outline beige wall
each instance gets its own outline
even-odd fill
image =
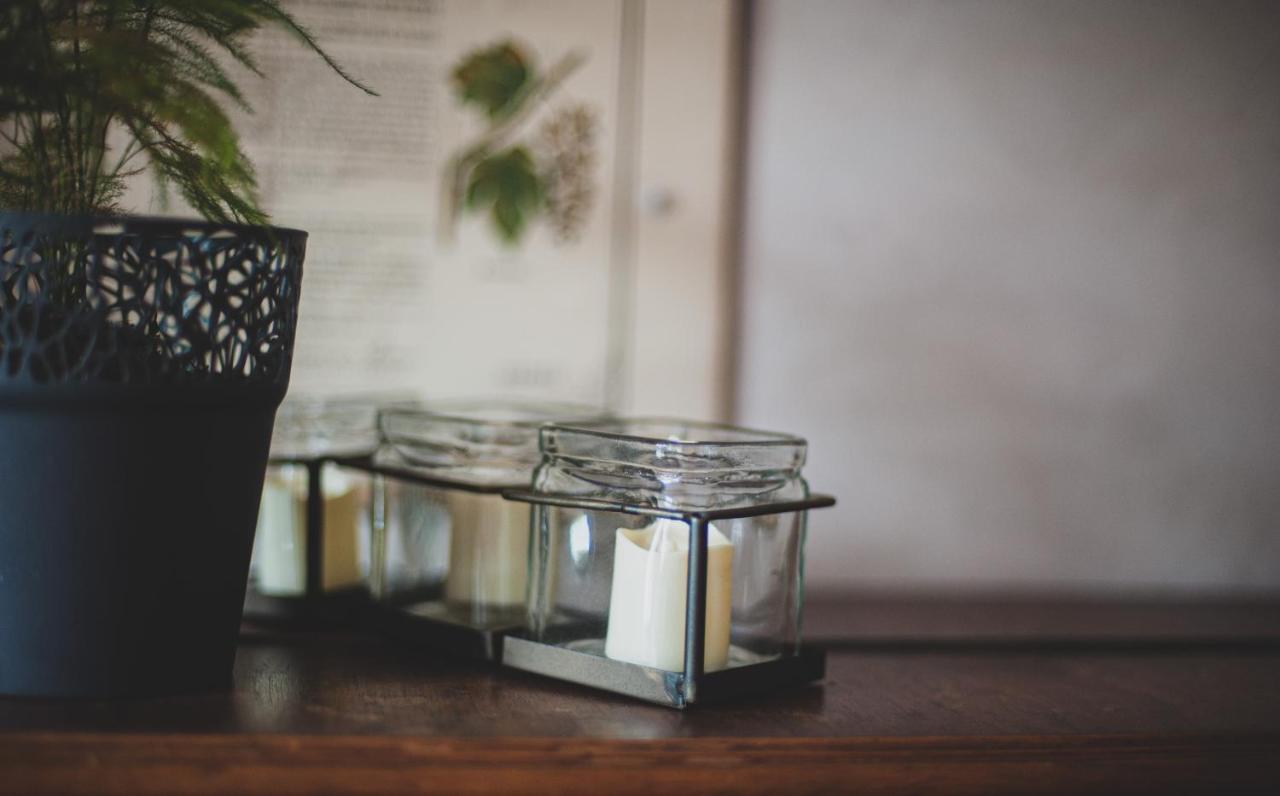
[[[812,518],[808,568],[816,586],[1119,589],[1280,588],[1280,3],[990,1],[760,2],[752,12],[737,416],[745,423],[803,431],[811,440],[810,481],[841,498],[841,506]]]

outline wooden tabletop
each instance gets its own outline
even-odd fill
[[[231,692],[175,698],[92,702],[0,698],[0,793],[576,792],[620,793],[691,788],[690,792],[1055,792],[1280,792],[1280,601],[1144,601],[888,598],[851,596],[811,606],[808,634],[829,646],[828,676],[818,684],[731,704],[676,711],[517,672],[466,665],[407,651],[376,637],[356,634],[280,634],[246,627],[237,659],[235,688]]]

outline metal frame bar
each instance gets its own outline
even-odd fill
[[[305,537],[306,541],[305,558],[305,596],[312,599],[320,597],[323,592],[324,511],[323,490],[323,468],[325,463],[321,458],[305,462],[307,474],[308,491],[305,509]]]
[[[772,502],[717,509],[671,509],[636,505],[615,501],[556,493],[538,493],[523,487],[502,489],[501,495],[508,500],[567,508],[576,508],[680,520],[691,523],[695,520],[708,523],[716,520],[744,518],[825,508],[836,505],[835,498],[827,494],[815,493],[802,500]]]
[[[427,473],[423,469],[415,468],[410,465],[393,465],[376,462],[373,454],[357,456],[336,456],[326,457],[327,460],[340,466],[363,471],[375,475],[389,476],[420,485],[485,494],[500,494],[504,496],[507,491],[524,486],[524,484],[480,484]]]
[[[700,518],[690,518],[690,532],[688,560],[685,629],[685,648],[683,689],[685,700],[691,703],[696,700],[698,684],[704,672],[708,542],[708,523]]]

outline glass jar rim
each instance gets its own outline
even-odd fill
[[[592,420],[605,416],[604,410],[583,405],[503,399],[480,399],[427,402],[414,406],[389,406],[379,411],[377,425],[380,443],[376,458],[383,463],[437,471],[447,471],[451,478],[482,484],[507,483],[518,485],[526,483],[539,459],[538,430],[550,420]]]
[[[789,433],[760,430],[730,424],[665,417],[628,417],[587,422],[550,422],[543,425],[541,433],[544,437],[559,433],[579,434],[595,438],[654,445],[671,445],[695,447],[807,447],[807,440]],[[687,429],[697,429],[722,437],[697,439],[678,438],[674,435],[660,436],[656,434],[630,433],[620,429],[631,427],[663,427]]]
[[[642,467],[670,472],[713,471],[788,471],[798,474],[807,456],[807,441],[793,434],[753,429],[729,424],[660,417],[635,417],[584,423],[548,423],[539,431],[539,447],[545,459],[565,458]]]
[[[425,421],[481,427],[538,429],[552,421],[576,422],[579,418],[589,421],[606,416],[604,410],[580,404],[549,402],[530,402],[497,398],[472,400],[457,399],[383,406],[378,413],[378,426],[384,440],[389,441],[383,422],[384,417],[414,418]]]
[[[376,447],[378,439],[377,415],[384,406],[413,404],[413,399],[408,393],[371,393],[298,394],[287,397],[278,409],[273,431],[271,454],[276,457],[295,458],[330,455],[351,455],[369,451]]]

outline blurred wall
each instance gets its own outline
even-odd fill
[[[1280,3],[931,0],[797,2],[759,2],[751,9],[737,416],[743,423],[802,431],[811,441],[810,481],[841,498],[840,507],[813,515],[808,548],[809,582],[822,587],[1116,590],[1280,588]]]

